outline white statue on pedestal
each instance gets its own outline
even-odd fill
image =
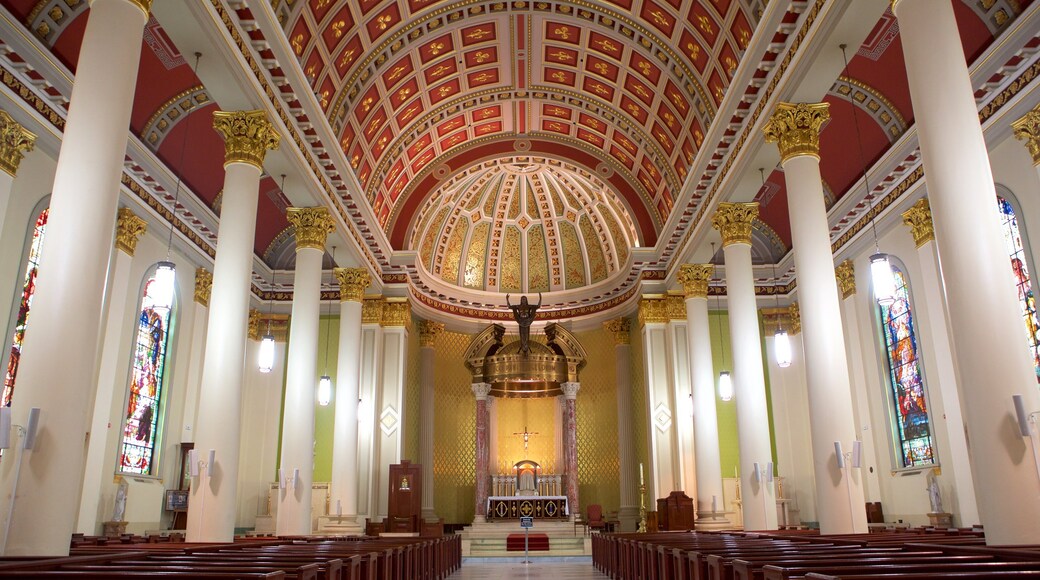
[[[928,472],[926,477],[931,511],[933,513],[945,513],[943,509],[941,494],[937,479],[934,470]]]
[[[127,496],[129,486],[125,478],[121,478],[116,492],[112,518],[111,521],[116,522],[120,522],[124,521]]]

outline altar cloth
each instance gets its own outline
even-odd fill
[[[536,519],[549,518],[560,518],[567,517],[569,513],[567,496],[492,496],[488,497],[486,515],[489,520],[498,519],[516,519],[523,516],[528,516]]]

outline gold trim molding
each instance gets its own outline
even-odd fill
[[[759,206],[758,202],[736,203],[724,202],[719,204],[715,214],[712,219],[712,226],[721,232],[723,247],[739,243],[751,245],[752,224],[759,215]]]
[[[855,271],[853,263],[850,259],[846,259],[835,268],[835,275],[843,300],[855,295],[856,291]]]
[[[618,318],[609,320],[603,323],[603,326],[606,331],[612,334],[615,342],[615,346],[630,345],[630,321],[628,318],[620,317]]]
[[[767,143],[777,142],[782,164],[795,156],[812,156],[819,160],[820,154],[819,134],[823,125],[830,117],[828,103],[786,103],[780,102],[763,131]]]
[[[710,281],[714,273],[714,265],[709,263],[707,264],[685,264],[681,265],[678,273],[677,280],[683,287],[684,293],[686,298],[706,298]]]
[[[262,109],[252,111],[215,111],[213,126],[225,139],[225,167],[232,163],[246,163],[261,169],[267,150],[277,149],[280,137]]]
[[[5,111],[0,110],[0,169],[14,177],[25,154],[35,148],[36,135],[26,129]]]
[[[436,338],[445,328],[443,324],[428,320],[421,320],[418,325],[419,333],[419,341],[420,347],[426,347],[433,348],[436,342]]]
[[[337,279],[340,287],[340,301],[347,301],[364,302],[364,293],[371,282],[371,276],[365,268],[334,268],[333,272]]]
[[[213,274],[204,268],[200,267],[196,269],[195,276],[194,301],[208,308],[211,294],[213,279]]]
[[[296,250],[307,249],[315,249],[323,252],[328,236],[335,228],[335,223],[328,209],[324,207],[289,207],[286,216],[289,223],[295,228],[294,232],[296,240]]]
[[[903,219],[903,223],[909,227],[914,238],[917,248],[921,247],[927,243],[935,240],[934,230],[929,202],[927,198],[921,198],[910,208],[901,214]]]
[[[147,230],[147,223],[141,218],[132,212],[129,208],[123,207],[118,209],[115,242],[115,247],[132,257],[135,252],[137,243],[139,239]]]
[[[1012,124],[1013,133],[1016,138],[1024,141],[1027,148],[1032,157],[1035,166],[1040,166],[1040,103],[1037,106]]]
[[[409,326],[411,318],[410,304],[405,299],[400,301],[396,300],[388,300],[383,304],[381,323],[382,327],[405,327]]]

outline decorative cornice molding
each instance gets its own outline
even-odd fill
[[[1035,166],[1040,166],[1040,104],[1011,124],[1015,138],[1024,141],[1027,148],[1032,157]]]
[[[329,233],[333,232],[335,228],[335,222],[326,207],[306,207],[300,208],[292,207],[287,210],[286,219],[295,228],[294,232],[296,240],[296,250],[307,249],[314,249],[324,252],[325,245]]]
[[[603,322],[603,326],[606,331],[612,334],[615,342],[615,346],[630,345],[630,319],[621,317]]]
[[[752,225],[759,213],[759,206],[758,202],[740,203],[734,203],[724,202],[719,204],[715,214],[712,219],[712,226],[721,232],[723,247],[733,244],[741,243],[751,245],[751,239]]]
[[[795,104],[780,102],[775,111],[763,130],[766,142],[778,144],[782,163],[793,157],[800,156],[812,156],[819,160],[819,136],[822,126],[830,117],[828,103],[799,103]]]
[[[213,278],[213,274],[204,268],[200,267],[196,269],[195,276],[194,300],[203,306],[208,307],[210,301]]]
[[[926,197],[920,199],[911,207],[901,214],[903,219],[903,223],[909,227],[918,248],[931,241],[935,241],[934,229],[928,200]]]
[[[115,247],[132,257],[135,252],[137,243],[139,239],[147,230],[147,223],[141,218],[132,212],[129,208],[123,207],[118,209],[115,242]]]
[[[425,347],[432,348],[435,346],[436,338],[445,328],[443,324],[428,320],[421,320],[418,325],[419,329],[419,339],[420,347]]]
[[[36,135],[26,129],[5,111],[0,110],[0,169],[14,177],[25,154],[33,149],[35,145]]]
[[[714,273],[714,265],[709,263],[707,264],[685,264],[681,265],[678,273],[677,280],[683,287],[684,293],[686,298],[706,298],[708,294],[708,287],[711,279]]]
[[[262,170],[263,163],[267,150],[277,149],[280,137],[262,109],[252,111],[215,111],[213,126],[225,139],[225,166],[232,163],[247,163]]]
[[[835,275],[843,300],[855,295],[856,291],[855,270],[852,260],[846,259],[835,268]]]
[[[365,268],[334,268],[334,274],[338,281],[340,288],[340,301],[347,301],[364,302],[364,293],[371,282],[371,276]]]

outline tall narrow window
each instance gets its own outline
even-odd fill
[[[176,302],[169,307],[158,306],[154,302],[151,292],[155,286],[154,268],[144,286],[134,346],[126,413],[121,448],[119,470],[124,473],[155,474],[156,445],[160,435],[163,387],[166,377],[168,348],[171,332],[171,323]]]
[[[1006,248],[1009,255],[1014,276],[1021,311],[1028,333],[1028,345],[1032,357],[1037,380],[1040,383],[1040,318],[1038,314],[1034,287],[1031,281],[1029,262],[1026,255],[1022,231],[1019,225],[1014,207],[1009,199],[998,195],[997,199]]]
[[[21,296],[12,337],[8,363],[5,375],[1,406],[6,407],[11,405],[12,398],[20,360],[21,351],[27,326],[28,317],[35,292],[40,256],[49,214],[49,210],[45,209],[37,216],[30,244],[30,249],[24,276]]]
[[[878,320],[883,336],[894,414],[894,433],[901,464],[898,468],[912,468],[930,465],[935,462],[925,386],[922,375],[913,315],[907,278],[904,272],[893,263],[893,273],[896,284],[896,300],[888,305],[878,305]]]

